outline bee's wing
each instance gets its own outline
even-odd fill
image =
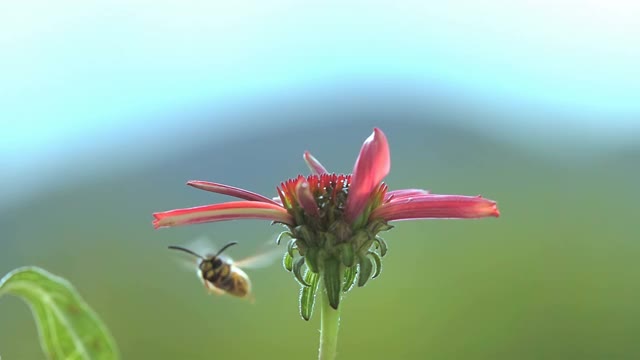
[[[205,236],[200,236],[191,241],[189,241],[185,247],[186,247],[206,258],[213,255],[217,253],[219,249],[211,239]]]
[[[283,251],[282,249],[277,248],[262,252],[257,254],[234,262],[234,265],[240,268],[251,269],[263,268],[271,265],[278,259],[282,257]]]
[[[181,269],[191,271],[197,270],[200,260],[198,259],[182,257],[180,258],[174,258],[173,257],[172,262],[176,263]]]

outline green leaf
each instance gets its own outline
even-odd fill
[[[41,345],[48,359],[115,359],[119,358],[116,346],[110,334],[102,322],[69,282],[42,269],[35,267],[22,267],[11,272],[0,280],[0,295],[11,294],[20,297],[30,305],[36,321],[39,332]]]
[[[318,282],[319,278],[318,274],[314,273],[307,269],[305,276],[305,281],[311,285],[309,286],[303,286],[300,297],[300,312],[303,319],[308,321],[311,318],[315,301],[315,296],[319,281]]]

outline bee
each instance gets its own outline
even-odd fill
[[[220,255],[230,247],[237,244],[237,242],[230,242],[222,247],[215,255],[209,255],[203,256],[189,249],[177,246],[169,246],[169,249],[185,252],[198,258],[197,271],[198,276],[204,284],[205,288],[209,291],[220,295],[227,294],[241,298],[247,298],[251,293],[251,282],[248,276],[240,267],[254,268],[261,267],[268,265],[274,260],[276,252],[272,251],[263,253],[235,262],[231,258]]]

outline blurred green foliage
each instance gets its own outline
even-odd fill
[[[639,148],[617,152],[591,151],[576,157],[531,152],[506,141],[455,128],[400,123],[390,120],[352,125],[312,122],[260,134],[252,133],[220,143],[198,146],[174,156],[138,164],[135,171],[113,172],[82,184],[69,179],[68,187],[57,189],[0,213],[0,274],[27,263],[42,266],[71,280],[110,328],[125,359],[285,358],[315,358],[319,324],[317,315],[307,323],[300,318],[297,306],[299,286],[281,266],[250,272],[256,296],[255,304],[229,297],[208,296],[192,272],[184,272],[166,245],[183,244],[203,234],[220,244],[234,239],[241,243],[229,253],[236,258],[249,254],[281,230],[265,222],[251,221],[210,224],[154,231],[151,226],[151,212],[221,201],[225,198],[182,186],[187,179],[216,180],[272,196],[279,181],[307,171],[301,158],[303,150],[310,150],[332,171],[350,172],[358,150],[374,124],[384,129],[390,141],[393,164],[387,182],[391,188],[422,187],[437,193],[480,194],[498,201],[502,216],[498,219],[400,222],[385,237],[390,247],[380,277],[349,293],[343,304],[338,354],[341,359],[480,359],[636,359],[640,357],[640,282],[638,229],[633,225],[638,214]],[[5,297],[0,300],[0,354],[7,359],[37,359],[42,357],[28,309],[19,301]]]
[[[0,280],[0,295],[9,294],[20,297],[30,306],[40,334],[40,342],[45,356],[49,359],[96,359],[113,360],[118,359],[118,351],[108,331],[99,319],[68,281],[37,267],[22,267],[12,271]]]

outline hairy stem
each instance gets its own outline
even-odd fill
[[[321,300],[321,322],[320,337],[319,360],[334,360],[336,357],[338,334],[340,318],[340,306],[337,311],[331,307],[325,289],[323,288],[320,294]]]

